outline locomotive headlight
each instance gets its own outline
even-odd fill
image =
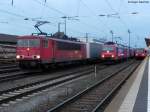
[[[20,59],[20,55],[17,55],[16,58],[19,59]]]
[[[102,55],[102,59],[103,58],[106,56]]]
[[[31,50],[29,49],[31,48],[27,48],[27,51]]]
[[[112,58],[114,58],[114,55],[112,55]]]
[[[40,59],[40,55],[37,55],[36,58],[39,59]]]

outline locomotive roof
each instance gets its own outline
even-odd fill
[[[30,35],[26,35],[24,36],[20,36],[16,38],[19,39],[48,39],[60,41],[65,42],[69,42],[73,43],[84,44],[84,42],[80,41],[73,41],[59,38],[56,38],[52,36],[40,36]]]
[[[113,46],[126,47],[126,48],[129,47],[125,45],[112,42],[107,42],[103,44],[106,45]],[[134,49],[132,48],[130,47],[130,49]]]
[[[136,50],[145,50],[145,48],[136,48]]]
[[[108,45],[115,45],[117,43],[111,42],[106,42],[103,44]]]

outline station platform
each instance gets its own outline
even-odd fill
[[[130,78],[126,82],[122,87],[118,93],[113,99],[104,112],[150,112],[150,57],[146,57],[148,58],[145,58],[138,68]]]

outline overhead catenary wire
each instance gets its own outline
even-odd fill
[[[83,18],[96,17],[97,17],[97,13],[96,15],[95,10],[94,11],[86,4],[84,0],[78,0],[78,3],[76,15],[80,18],[82,17]],[[43,9],[42,10],[46,9],[45,8],[51,9],[50,10],[55,12],[59,14],[61,15],[59,16],[68,16],[70,15],[66,14],[62,11],[58,9],[54,8],[49,5],[47,0],[41,0],[43,1],[38,0],[34,0],[35,2],[42,5],[43,7]],[[86,23],[86,21],[82,20],[79,21],[79,22],[84,25],[87,26],[89,26],[87,27],[92,30],[89,32],[97,32],[98,35],[100,31],[101,32],[101,36],[104,32],[104,28],[102,32],[101,29],[97,26],[99,25],[89,24],[91,23]],[[80,17],[80,7],[82,3],[89,11],[90,11],[92,15],[85,17],[84,15],[84,17],[81,15]],[[29,17],[24,16],[26,15],[18,14],[17,13],[10,11],[12,12],[4,10],[1,11],[0,9],[0,12],[10,14],[10,15],[18,17],[22,19],[23,20],[25,18],[31,18]],[[44,13],[42,13],[43,11],[41,11],[41,17],[43,19],[44,19],[46,18],[42,16],[44,16]],[[106,23],[105,25],[101,25],[104,27],[105,26],[106,28]],[[125,25],[127,23],[123,23],[123,22],[121,23]],[[14,0],[12,0],[13,2],[14,4]],[[92,22],[95,23],[95,21]],[[60,17],[55,17],[58,18]],[[122,21],[124,20],[119,20]],[[102,24],[101,21],[100,23]],[[110,5],[111,7],[111,4]]]
[[[120,18],[118,18],[122,24],[126,27],[126,31],[131,30],[131,28],[129,28],[129,27],[126,23],[122,18],[120,15],[120,13],[119,13],[112,7],[108,0],[105,0],[110,9],[111,9],[116,13],[118,13],[118,14]],[[133,32],[132,31],[132,33],[133,33]],[[130,41],[130,40],[129,39],[129,41]]]
[[[104,29],[104,25],[106,29],[110,29],[109,28],[106,23],[100,22],[99,20],[101,19],[97,16],[99,15],[94,12],[96,11],[94,11],[82,0],[80,0],[85,7],[90,11],[92,15],[96,17],[98,21],[103,27]],[[107,30],[102,29],[101,31],[100,29],[101,33],[102,34],[107,35],[103,33]]]
[[[0,9],[0,12],[8,14],[14,16],[21,18],[22,18],[23,21],[25,18],[32,19],[32,18],[24,16],[24,15],[19,14],[12,12]],[[52,8],[48,7],[49,9],[61,14],[68,15],[66,14],[65,14],[58,10],[57,9],[53,10]],[[45,8],[45,5],[43,4],[41,4],[43,3],[38,0],[33,0],[42,5],[44,5]],[[83,24],[80,20],[81,24],[88,26],[90,26],[89,29],[90,27],[91,29],[91,25],[89,25],[84,23]],[[95,28],[93,29],[98,30],[98,28],[92,26],[92,29]],[[42,15],[41,17],[43,17]],[[46,7],[47,7],[48,6],[46,6]]]
[[[120,13],[114,9],[108,0],[105,0],[106,3],[110,9],[114,12],[119,15],[119,18],[118,18],[123,25],[128,29],[129,29],[128,25],[125,23],[120,15]]]
[[[65,14],[65,13],[55,8],[49,7],[48,3],[47,5],[45,5],[41,2],[39,0],[33,0],[39,4],[43,5],[51,10],[55,11],[56,12],[60,14],[65,15],[66,17],[68,16],[69,17],[68,14]],[[99,32],[100,30],[99,31],[97,27],[94,27],[96,31],[97,30]],[[80,21],[79,22],[84,25],[86,24]],[[91,25],[88,25],[88,26],[91,26]],[[87,24],[86,25],[87,26]],[[67,15],[67,16],[66,15]],[[103,31],[102,32],[103,32]]]
[[[5,13],[10,15],[18,17],[25,18],[26,16],[12,12],[10,12],[6,10],[0,9],[1,14],[2,13]]]
[[[81,2],[82,1],[78,0],[77,3],[77,10],[76,15],[79,16],[80,15],[79,11],[80,13],[80,8],[81,4],[80,6]]]
[[[121,7],[123,3],[124,0],[119,0],[120,2],[118,9],[118,13],[120,13],[122,7]]]
[[[50,10],[58,13],[64,16],[67,16],[65,13],[55,8],[51,7],[48,5],[38,0],[32,0],[39,4],[44,6],[45,7],[49,8]]]

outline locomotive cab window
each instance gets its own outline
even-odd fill
[[[48,48],[48,40],[43,40],[43,46],[44,48]]]
[[[104,48],[103,46],[103,51],[113,51],[114,50],[113,47],[109,47],[105,46]]]
[[[40,43],[41,42],[37,39],[19,39],[17,42],[17,46],[22,47],[39,47]]]

